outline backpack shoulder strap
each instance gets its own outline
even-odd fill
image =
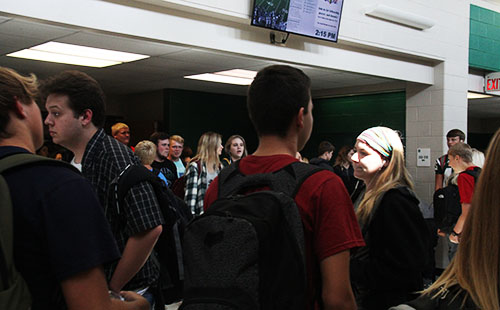
[[[475,182],[477,182],[477,180],[482,170],[482,169],[478,167],[474,167],[474,169],[472,170],[466,170],[460,173],[464,173],[474,177]]]
[[[195,163],[197,164],[198,172],[198,177],[200,177],[202,170],[202,165],[200,160],[199,160]]]
[[[117,202],[121,204],[129,190],[135,185],[141,182],[147,181],[153,185],[158,177],[142,165],[134,165],[130,164],[122,171],[114,182],[116,198]]]
[[[12,202],[8,185],[2,174],[4,172],[19,167],[28,165],[43,164],[62,166],[77,172],[80,173],[76,168],[67,163],[49,158],[27,153],[19,153],[0,158],[0,195],[1,199],[0,204],[0,292],[11,286],[18,279],[14,279],[11,271],[8,266],[14,266],[13,257],[13,217]]]
[[[236,182],[233,181],[228,183],[227,180],[239,176],[237,175],[243,176],[239,169],[239,161],[236,161],[221,170],[218,176],[218,198],[227,196],[232,193],[237,189]]]
[[[0,196],[2,201],[0,203],[0,291],[3,291],[8,288],[12,284],[10,281],[10,272],[7,267],[12,265],[13,255],[13,216],[12,205],[9,188],[7,183],[0,173]]]
[[[15,168],[21,166],[33,164],[45,164],[49,165],[62,166],[72,170],[77,173],[80,174],[79,170],[73,166],[63,161],[49,158],[41,156],[28,153],[20,153],[14,154],[0,159],[0,174],[7,170]]]
[[[289,196],[294,198],[305,180],[314,174],[321,171],[326,170],[326,169],[316,166],[301,162],[294,162],[290,164],[279,170],[274,173],[274,188],[275,190],[283,192]]]

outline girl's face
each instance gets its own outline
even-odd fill
[[[352,164],[353,163],[352,160],[352,156],[354,155],[355,151],[356,150],[352,149],[348,152],[347,156],[347,160]]]
[[[217,155],[219,155],[219,157],[222,153],[223,148],[224,148],[221,141],[219,141],[218,144],[219,145],[217,149]]]
[[[354,173],[355,177],[364,181],[369,186],[370,182],[385,165],[386,161],[377,151],[373,150],[370,146],[363,142],[357,139],[355,146],[355,152],[351,158],[353,163]]]
[[[239,138],[235,138],[231,141],[230,148],[230,153],[231,157],[235,159],[239,159],[242,157],[244,150],[244,145],[243,141]]]

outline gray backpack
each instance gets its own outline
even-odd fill
[[[303,224],[294,198],[303,182],[310,176],[323,169],[310,165],[296,162],[272,173],[244,175],[238,169],[239,161],[223,169],[219,175],[219,197],[204,214],[191,221],[185,231],[183,248],[184,254],[185,273],[183,310],[252,310],[256,309],[271,310],[283,309],[294,310],[302,310],[306,308],[306,277]],[[263,188],[270,190],[259,190]]]
[[[22,166],[40,163],[45,163],[64,166],[74,168],[67,163],[35,155],[24,153],[7,156],[7,157],[0,159],[0,310],[23,310],[31,308],[31,296],[27,285],[19,272],[15,268],[13,257],[13,213],[9,187],[2,174],[6,171],[12,169]]]

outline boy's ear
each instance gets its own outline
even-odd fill
[[[24,106],[21,102],[17,97],[14,97],[16,101],[14,107],[14,112],[18,117],[23,119],[27,117],[27,112],[26,114]]]
[[[86,126],[87,125],[92,122],[93,113],[92,110],[88,109],[84,110],[80,117],[81,117],[82,121],[82,125]]]
[[[297,112],[297,118],[296,123],[297,121],[297,127],[303,128],[304,126],[304,111],[305,111],[304,107],[301,107],[299,110],[298,114]]]

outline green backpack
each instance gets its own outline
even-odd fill
[[[4,158],[0,159],[0,310],[23,310],[31,308],[31,296],[27,285],[20,273],[16,270],[13,259],[13,216],[12,203],[9,188],[7,183],[2,175],[6,171],[18,167],[30,164],[43,163],[58,165],[75,168],[64,162],[55,160],[40,156],[25,153],[21,153],[8,156]]]

